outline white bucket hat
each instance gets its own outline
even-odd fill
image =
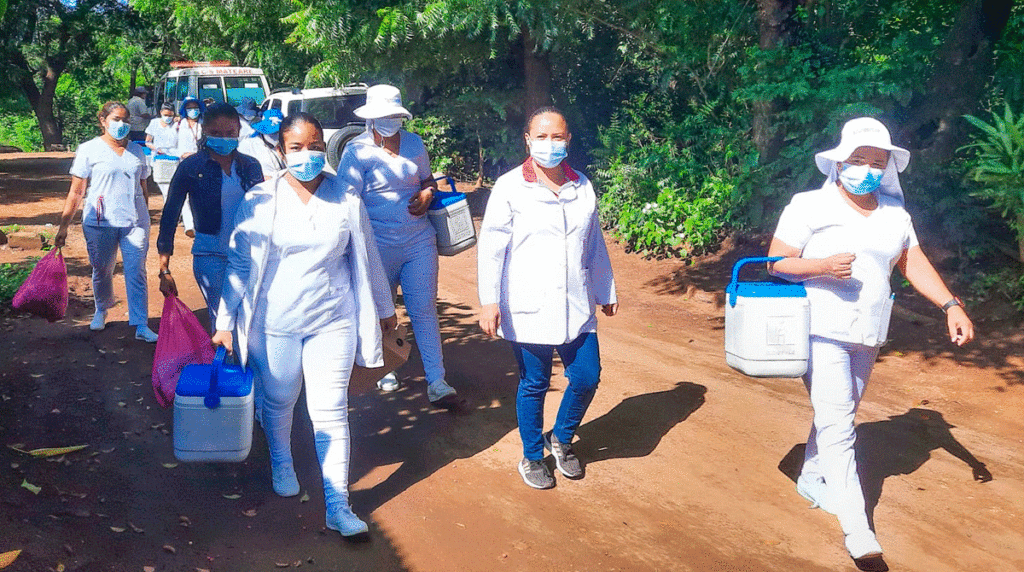
[[[833,149],[817,153],[814,158],[818,169],[827,176],[825,186],[833,184],[837,179],[836,164],[847,160],[856,149],[863,146],[879,148],[888,151],[890,155],[879,189],[881,193],[892,196],[904,204],[904,194],[898,176],[909,164],[910,154],[906,149],[893,145],[888,129],[879,120],[869,117],[862,117],[848,121],[842,129],[840,144]]]
[[[366,92],[366,104],[355,109],[353,114],[364,119],[376,119],[388,117],[401,116],[411,119],[412,115],[402,104],[401,94],[398,88],[387,84],[380,84],[368,88]]]
[[[834,170],[836,163],[846,161],[857,148],[864,146],[882,149],[890,153],[890,160],[894,161],[898,172],[902,172],[909,165],[910,155],[909,151],[892,144],[890,134],[886,126],[876,119],[869,117],[863,117],[849,120],[842,129],[840,144],[833,149],[817,153],[815,159],[818,168],[823,174],[830,175]]]

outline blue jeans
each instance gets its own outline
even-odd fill
[[[526,459],[537,461],[544,458],[543,430],[543,411],[545,397],[550,385],[553,353],[556,349],[564,365],[565,375],[569,381],[558,411],[553,431],[559,442],[570,444],[596,392],[600,377],[600,360],[597,333],[585,333],[569,343],[558,345],[531,344],[511,342],[519,368],[520,374],[516,405],[519,428]]]

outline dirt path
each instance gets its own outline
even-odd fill
[[[300,412],[294,434],[299,479],[312,500],[280,499],[271,491],[266,446],[258,433],[250,459],[238,465],[175,464],[169,433],[172,413],[157,406],[148,379],[154,346],[133,341],[122,301],[104,332],[90,333],[91,291],[80,228],[74,228],[66,250],[73,294],[69,318],[57,325],[0,313],[0,444],[27,448],[89,444],[89,449],[57,459],[33,459],[6,447],[0,448],[0,551],[25,550],[10,570],[177,570],[256,571],[298,566],[310,570],[405,570],[428,571],[555,570],[806,571],[853,570],[834,517],[808,508],[788,477],[809,429],[811,408],[798,381],[746,379],[723,364],[720,295],[724,273],[735,253],[694,266],[644,260],[611,246],[622,309],[618,317],[601,319],[603,383],[579,432],[577,452],[588,464],[584,481],[559,480],[555,490],[527,489],[514,468],[522,454],[515,422],[515,365],[506,343],[484,339],[475,324],[475,253],[442,259],[440,300],[448,379],[468,400],[467,413],[456,416],[429,408],[417,356],[399,372],[406,378],[399,393],[352,397],[352,500],[357,513],[371,517],[371,542],[352,545],[323,529],[323,503],[308,419]],[[1024,570],[1024,361],[1020,334],[982,330],[983,343],[963,351],[941,342],[941,324],[917,325],[897,317],[893,320],[894,341],[885,348],[860,413],[858,452],[877,530],[892,569],[931,572]],[[39,225],[55,221],[67,190],[68,156],[0,158],[0,224]],[[187,239],[179,232],[173,266],[184,301],[204,316],[202,298],[190,277]],[[150,313],[156,329],[160,308],[154,247],[150,254]],[[985,463],[995,479],[982,485],[972,480],[971,456]],[[556,375],[546,411],[552,420],[565,379]],[[20,260],[35,253],[0,250],[0,262]],[[21,486],[23,481],[42,488],[36,495]],[[116,277],[118,297],[123,300],[123,281]],[[161,200],[150,200],[156,218]]]

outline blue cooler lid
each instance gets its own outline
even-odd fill
[[[430,210],[438,210],[457,203],[466,200],[466,194],[459,192],[454,192],[438,191],[434,193],[434,198],[430,206]]]
[[[169,155],[163,154],[159,154],[154,157],[154,160],[159,160],[178,161],[180,157]]]
[[[754,257],[739,260],[733,268],[732,279],[726,288],[726,292],[729,304],[734,307],[739,296],[755,298],[801,298],[806,297],[806,289],[803,284],[795,283],[751,282],[739,282],[739,271],[745,264],[774,262],[782,259],[782,257]]]
[[[176,394],[185,397],[206,397],[210,391],[210,380],[213,368],[212,364],[192,364],[185,367],[179,377],[176,388]],[[252,376],[250,372],[237,365],[225,364],[221,366],[216,388],[216,394],[222,397],[243,397],[249,394],[252,388]]]

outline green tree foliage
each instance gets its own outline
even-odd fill
[[[982,187],[974,194],[992,205],[1009,223],[1017,238],[1019,260],[1024,262],[1024,114],[1015,115],[1007,103],[1002,114],[993,113],[991,124],[973,116],[966,116],[967,120],[982,133],[967,147],[975,152],[970,164],[970,177]]]

